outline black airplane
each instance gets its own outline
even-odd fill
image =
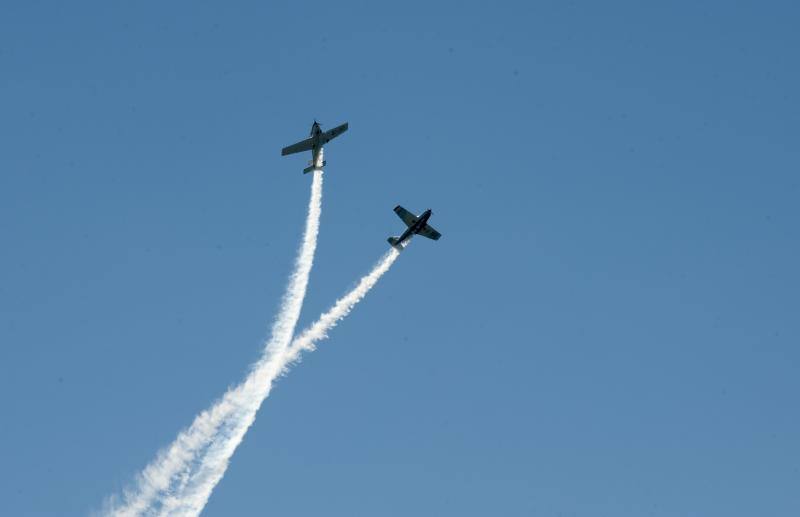
[[[428,209],[419,216],[415,215],[399,205],[393,209],[408,227],[404,233],[399,237],[389,237],[388,241],[396,250],[401,251],[404,249],[403,243],[409,239],[413,235],[418,234],[433,240],[438,240],[442,235],[427,223],[432,214],[432,210]]]
[[[326,163],[323,159],[323,146],[330,141],[348,129],[348,122],[327,131],[322,131],[319,123],[315,120],[312,125],[309,138],[283,148],[281,153],[283,156],[309,150],[312,151],[312,157],[308,167],[303,170],[304,173],[322,169]]]

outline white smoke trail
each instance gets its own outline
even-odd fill
[[[190,427],[181,432],[173,443],[157,455],[156,459],[141,472],[133,489],[124,491],[121,503],[110,499],[106,513],[115,516],[155,515],[169,513],[174,501],[180,499],[193,479],[193,473],[202,465],[198,463],[214,450],[213,442],[232,421],[237,421],[234,415],[249,409],[257,399],[259,406],[263,397],[259,399],[257,385],[253,379],[260,379],[276,358],[282,358],[290,342],[301,310],[315,253],[320,221],[323,178],[323,170],[316,170],[313,174],[311,193],[303,239],[278,315],[273,324],[271,338],[266,344],[262,357],[252,368],[247,380],[237,388],[231,389],[214,405],[197,416]]]
[[[383,256],[370,273],[363,277],[354,289],[338,300],[331,309],[321,315],[319,319],[292,341],[291,345],[286,350],[284,354],[284,372],[288,371],[289,366],[300,358],[301,352],[315,350],[317,342],[328,337],[327,332],[337,325],[339,321],[346,317],[357,303],[361,301],[378,281],[388,270],[399,256],[399,251],[391,249]]]
[[[368,274],[361,278],[357,286],[340,299],[311,326],[294,339],[289,347],[263,361],[237,390],[241,390],[242,399],[247,402],[240,405],[198,462],[196,470],[192,472],[182,490],[164,502],[160,515],[198,515],[206,504],[214,488],[223,477],[231,457],[255,419],[257,411],[271,390],[274,380],[282,373],[287,371],[290,364],[298,359],[303,351],[312,351],[318,341],[326,338],[329,330],[336,326],[369,291],[388,270],[398,257],[400,252],[391,248]]]

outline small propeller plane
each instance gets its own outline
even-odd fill
[[[309,167],[304,169],[302,173],[307,173],[313,171],[322,169],[326,163],[322,158],[322,150],[324,145],[347,130],[348,128],[348,123],[342,124],[328,131],[322,131],[319,123],[315,120],[312,125],[309,138],[283,148],[280,154],[283,156],[309,150],[312,150],[312,159],[309,163]]]
[[[398,237],[390,237],[386,240],[397,250],[401,252],[404,248],[403,243],[413,235],[418,234],[433,240],[438,240],[442,235],[427,223],[432,214],[432,210],[428,209],[419,216],[415,215],[399,205],[394,208],[395,213],[399,216],[408,227],[402,235]]]

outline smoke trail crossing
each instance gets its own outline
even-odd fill
[[[194,472],[203,465],[198,462],[215,451],[213,444],[220,434],[226,435],[226,428],[239,419],[234,416],[252,406],[254,400],[258,400],[256,408],[264,398],[259,396],[259,384],[253,381],[262,379],[276,359],[283,357],[292,337],[302,307],[315,254],[320,221],[323,178],[323,170],[315,170],[313,176],[307,218],[302,242],[277,316],[273,324],[271,338],[266,344],[262,357],[252,368],[247,380],[236,388],[230,390],[214,405],[197,416],[190,427],[181,432],[173,443],[157,455],[156,459],[139,474],[133,489],[124,491],[121,504],[113,499],[107,501],[107,515],[122,516],[169,514],[176,501],[180,501],[193,479]]]
[[[354,288],[339,300],[313,324],[292,341],[291,345],[280,353],[272,356],[253,372],[240,388],[247,403],[242,404],[223,428],[198,463],[198,467],[191,475],[180,492],[164,502],[160,515],[198,515],[206,504],[214,488],[223,477],[231,457],[254,421],[258,410],[269,393],[276,378],[287,371],[290,364],[298,360],[303,351],[313,351],[317,342],[328,337],[327,332],[338,324],[370,290],[389,269],[399,256],[399,251],[392,249],[385,254],[368,274],[364,276]]]

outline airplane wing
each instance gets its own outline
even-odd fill
[[[438,240],[441,236],[441,234],[428,224],[424,224],[426,225],[418,232],[418,234],[433,240]]]
[[[418,218],[417,216],[405,209],[399,205],[394,208],[394,210],[396,213],[403,221],[408,227],[412,226],[413,224],[417,222]]]
[[[312,147],[313,138],[309,138],[283,148],[280,154],[283,156],[300,152],[310,150]]]
[[[344,132],[348,129],[348,122],[343,124],[325,132],[322,139],[322,143],[326,143],[338,136]]]

